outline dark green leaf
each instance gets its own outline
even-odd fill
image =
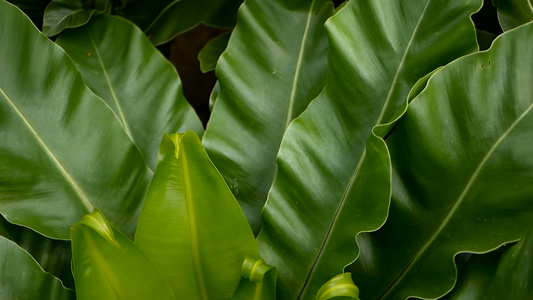
[[[198,55],[198,59],[199,59],[202,72],[206,73],[206,72],[214,70],[217,64],[218,59],[226,48],[228,42],[232,32],[227,32],[213,39],[207,43]]]
[[[46,272],[50,273],[62,281],[65,286],[74,289],[74,282],[71,271],[71,245],[69,241],[57,240],[50,239],[43,236],[30,229],[12,224],[8,223],[0,214],[0,235],[16,243],[33,257]]]
[[[490,253],[481,255],[472,255],[464,269],[459,271],[458,282],[450,294],[446,295],[443,299],[473,300],[520,299],[533,299],[533,230],[530,230],[528,235],[516,244],[512,245],[508,245]]]
[[[173,65],[156,49],[136,26],[122,18],[109,16],[97,16],[90,23],[79,29],[66,31],[57,39],[57,43],[69,54],[82,74],[84,82],[111,107],[121,122],[125,130],[142,152],[149,167],[155,169],[159,144],[163,134],[193,130],[199,135],[203,135],[203,126],[198,117],[183,95],[181,81]]]
[[[62,282],[50,274],[43,271],[39,265],[28,253],[13,242],[1,236],[0,237],[0,299],[39,299],[46,300],[75,299],[75,294],[71,291],[62,286]]]
[[[109,4],[109,0],[52,0],[44,12],[43,33],[48,36],[54,36],[58,34],[66,28],[73,28],[81,26],[87,23],[94,14],[100,14],[106,11],[107,7]]]
[[[209,159],[198,137],[190,131],[183,134],[165,135],[162,140],[157,168],[149,188],[140,217],[135,237],[135,243],[150,259],[158,268],[170,284],[177,299],[229,299],[234,292],[241,277],[241,267],[245,258],[258,259],[258,250],[255,240],[242,211],[220,174]]]
[[[477,49],[474,27],[469,16],[481,7],[482,1],[398,1],[394,0],[382,1],[359,0],[349,2],[325,24],[329,35],[329,50],[328,55],[330,67],[327,84],[320,96],[311,103],[306,111],[292,123],[284,137],[278,157],[278,171],[263,212],[264,227],[258,238],[261,257],[279,269],[278,298],[283,299],[312,299],[320,287],[357,257],[359,251],[354,239],[359,232],[377,230],[383,223],[387,216],[391,187],[389,153],[383,140],[392,122],[404,111],[410,88],[421,78],[436,68]]]
[[[0,0],[0,126],[0,211],[5,218],[12,223],[24,225],[46,236],[61,239],[69,239],[70,226],[97,207],[105,212],[113,223],[129,235],[133,235],[140,206],[151,174],[138,150],[125,133],[120,123],[108,106],[85,86],[79,73],[64,51],[36,29],[28,18],[15,7]]]
[[[263,206],[276,169],[275,158],[278,152],[282,137],[289,123],[302,112],[324,86],[327,69],[327,36],[322,24],[334,12],[331,3],[321,0],[310,1],[298,10],[289,10],[283,5],[283,1],[264,1],[252,0],[246,2],[239,11],[239,21],[233,32],[227,48],[219,60],[216,71],[220,88],[203,142],[211,158],[224,177],[243,209],[255,233],[260,229],[260,211]]]
[[[497,7],[498,13],[498,19],[501,26],[504,31],[512,29],[525,23],[533,21],[533,0],[492,0],[493,4]]]
[[[149,259],[136,247],[134,243],[108,223],[99,211],[95,210],[73,226],[71,232],[73,260],[72,267],[76,285],[76,295],[78,300],[85,300],[104,299],[108,300],[133,299],[159,299],[163,300],[175,298],[169,285]]]
[[[145,31],[152,43],[158,45],[169,41],[177,35],[192,28],[205,21],[214,25],[219,25],[218,23],[222,23],[221,25],[233,25],[238,8],[242,0],[181,0],[170,3]],[[220,11],[219,17],[214,16]]]
[[[533,134],[531,130],[533,123],[533,87],[530,83],[533,73],[533,53],[529,42],[533,37],[533,24],[520,27],[497,38],[488,52],[481,52],[458,59],[434,74],[425,89],[416,97],[388,140],[393,166],[393,194],[389,218],[385,226],[375,233],[360,236],[361,256],[350,269],[364,299],[405,299],[412,296],[433,299],[449,291],[455,283],[456,271],[453,259],[456,254],[464,252],[483,253],[525,236],[532,223],[533,176]]]

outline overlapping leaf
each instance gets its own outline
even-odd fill
[[[71,232],[73,257],[72,268],[76,284],[76,296],[78,300],[107,299],[111,300],[132,299],[157,299],[166,300],[176,299],[169,285],[149,259],[126,237],[120,232],[111,226],[99,211],[95,210],[90,214],[83,217],[81,221],[74,225]]]
[[[472,255],[467,264],[458,274],[458,282],[450,294],[446,295],[443,299],[487,300],[506,299],[529,299],[533,298],[533,254],[531,250],[533,247],[533,232],[531,229],[529,234],[516,244],[509,245],[487,254],[479,255]]]
[[[533,0],[492,0],[493,4],[497,7],[498,13],[498,19],[501,26],[504,31],[509,30],[526,23],[533,21]]]
[[[234,25],[238,9],[243,0],[181,0],[171,2],[158,16],[145,31],[152,42],[157,45],[168,42],[178,34],[190,29],[201,23],[205,23],[216,26],[226,27],[230,27]]]
[[[533,37],[533,23],[508,32],[495,40],[491,50],[460,58],[434,74],[423,92],[414,100],[388,140],[393,166],[393,193],[390,215],[385,226],[375,233],[360,236],[361,256],[351,268],[355,283],[362,288],[361,297],[367,299],[405,299],[411,296],[434,299],[449,291],[455,283],[456,271],[453,259],[457,253],[468,252],[483,253],[525,236],[531,227],[533,216],[533,157],[530,152],[533,147],[533,86],[530,81],[533,76],[533,53],[529,42]]]
[[[95,0],[91,1],[83,0],[52,0],[44,12],[43,29],[43,33],[49,36],[54,36],[58,34],[66,28],[72,28],[81,26],[87,23],[94,14],[101,14],[105,12],[110,1],[108,0]]]
[[[50,237],[69,240],[69,228],[85,214],[97,207],[105,212],[113,224],[129,235],[133,235],[140,206],[151,174],[138,150],[125,133],[120,123],[108,106],[85,86],[79,73],[64,51],[39,32],[22,12],[6,2],[0,0],[0,106],[0,211],[5,218],[14,224],[21,224]]]
[[[279,269],[278,298],[283,299],[312,299],[320,287],[357,257],[358,250],[353,238],[361,231],[375,230],[384,223],[387,213],[391,188],[389,154],[382,138],[387,132],[388,126],[374,127],[394,120],[397,111],[404,106],[410,89],[419,79],[436,68],[462,55],[476,50],[475,31],[469,16],[481,7],[481,1],[365,1],[351,1],[326,23],[329,36],[329,57],[330,71],[327,84],[322,93],[299,118],[293,121],[284,138],[278,158],[278,171],[263,212],[264,227],[258,238],[262,258]]]
[[[65,288],[59,280],[50,274],[45,272],[33,258],[28,253],[13,242],[1,236],[0,237],[0,299],[37,299],[50,300],[75,299],[75,295],[73,291]]]
[[[65,32],[56,41],[65,50],[74,61],[81,73],[85,83],[111,107],[132,139],[142,152],[148,165],[155,170],[159,145],[162,134],[194,130],[198,135],[203,135],[203,127],[198,117],[183,95],[181,81],[173,65],[158,51],[135,25],[119,17],[105,16],[93,17],[90,23],[83,27]]]
[[[253,234],[238,204],[220,174],[209,159],[199,139],[192,131],[182,134],[164,135],[161,145],[159,162],[144,203],[135,237],[135,243],[150,259],[158,268],[169,283],[178,299],[228,299],[233,295],[241,277],[241,270],[245,258],[258,260],[258,251]]]
[[[245,3],[240,9],[238,23],[233,32],[227,48],[219,60],[216,72],[219,80],[220,88],[203,142],[211,158],[224,177],[239,202],[255,232],[260,228],[260,210],[266,199],[267,193],[275,173],[275,159],[284,132],[291,120],[300,114],[323,87],[327,69],[327,61],[325,56],[327,48],[327,38],[323,25],[326,19],[333,13],[332,4],[324,0],[309,1],[297,10],[292,10],[286,7],[284,1],[262,1],[252,0]]]

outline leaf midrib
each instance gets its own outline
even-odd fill
[[[9,105],[21,120],[24,124],[30,133],[41,147],[46,154],[50,158],[67,182],[78,196],[81,202],[87,213],[93,212],[94,208],[89,199],[80,186],[77,182],[63,165],[50,148],[38,133],[25,116],[11,99],[1,87],[0,89],[0,93]]]
[[[460,206],[463,202],[470,189],[479,175],[482,169],[496,150],[504,140],[527,114],[533,109],[533,102],[517,119],[517,120],[510,125],[509,129],[504,132],[483,158],[469,180],[452,208],[435,232],[428,241],[416,254],[409,264],[395,281],[379,298],[380,299],[388,295],[389,292],[400,282],[404,275],[408,273],[415,263],[421,258],[424,253],[438,237],[447,225]]]
[[[132,141],[134,141],[134,139],[127,120],[124,114],[119,100],[116,94],[108,74],[107,69],[104,63],[99,50],[90,31],[86,30],[87,34],[89,37],[92,46],[98,59],[107,84],[111,94],[114,102],[117,109],[118,116],[125,131]]]
[[[181,162],[184,185],[184,190],[189,227],[191,246],[191,255],[198,294],[201,300],[208,299],[205,293],[207,290],[206,285],[203,278],[200,254],[200,250],[198,235],[197,224],[195,214],[193,201],[191,198],[191,192],[193,189],[190,182],[188,169],[189,170],[186,154],[183,148],[179,145],[180,141],[176,138],[174,141],[176,149],[182,148],[178,150]],[[175,158],[179,158],[177,154]]]
[[[298,58],[297,62],[290,95],[287,116],[285,124],[285,131],[289,125],[293,118],[292,116],[293,114],[294,105],[301,69],[306,43],[306,41],[311,22],[310,22],[313,14],[313,10],[316,0],[312,0],[314,1],[311,3],[306,22],[306,25],[303,34],[299,51]]]
[[[318,262],[321,258],[332,233],[338,217],[346,200],[347,196],[353,185],[359,173],[359,170],[366,156],[366,149],[364,149],[356,167],[345,190],[332,220],[320,249],[312,265],[304,284],[301,289],[297,299],[301,299],[310,281]],[[374,126],[380,125],[383,122],[384,114],[390,102],[392,92],[400,74],[412,43],[419,29],[421,20],[424,19],[425,14],[428,7],[432,0],[428,0],[423,10],[413,31],[403,54],[392,82],[391,83],[387,97],[377,121]]]

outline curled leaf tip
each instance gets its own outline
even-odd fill
[[[351,277],[351,273],[344,273],[334,277],[322,286],[317,293],[316,300],[324,300],[333,299],[339,297],[346,297],[354,299],[359,300],[359,289],[354,283]]]
[[[255,259],[246,258],[243,263],[242,270],[242,276],[249,279],[251,281],[257,283],[261,282],[266,272],[270,270],[273,267],[265,263],[263,259],[259,259],[255,260]]]
[[[114,234],[110,224],[99,210],[95,209],[92,213],[84,216],[83,217],[80,223],[84,224],[95,230],[97,232],[105,239],[116,247],[120,247],[119,243],[114,236]]]

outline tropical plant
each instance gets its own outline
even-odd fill
[[[52,0],[43,5],[43,1],[0,1],[0,299],[386,299],[533,299],[533,50],[533,3],[529,0],[407,0],[353,0],[342,3],[325,0],[251,0],[111,1]],[[227,33],[212,40],[199,55],[203,71],[215,70],[218,80],[211,97],[212,114],[205,128],[185,98],[181,81],[173,65],[154,47],[201,23],[231,28]],[[497,30],[486,29],[472,21],[474,15],[494,19]]]

